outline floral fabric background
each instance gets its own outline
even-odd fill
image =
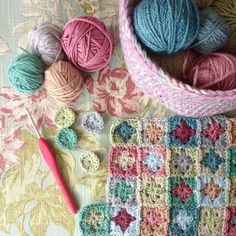
[[[118,15],[118,0],[6,0],[0,2],[0,132],[0,236],[18,235],[22,236],[29,235],[39,236],[50,235],[64,236],[69,235],[78,235],[76,224],[76,218],[70,214],[48,168],[42,160],[38,151],[36,136],[28,120],[23,108],[26,107],[30,110],[39,130],[50,143],[55,153],[59,164],[64,176],[79,207],[96,202],[104,201],[107,175],[107,158],[110,146],[108,137],[110,124],[116,119],[122,116],[157,117],[162,117],[170,114],[165,108],[156,104],[146,96],[135,86],[126,70],[119,43],[117,19]],[[33,95],[24,95],[9,87],[6,71],[9,63],[21,50],[18,46],[27,48],[28,40],[27,33],[33,27],[44,22],[51,22],[62,27],[69,19],[83,15],[93,15],[104,21],[114,36],[116,47],[110,65],[99,72],[86,77],[82,95],[70,106],[79,113],[75,128],[79,135],[78,150],[71,152],[64,152],[58,149],[54,143],[54,136],[57,130],[52,121],[53,114],[59,107],[45,92],[44,88]],[[80,121],[81,113],[95,109],[101,113],[105,121],[105,129],[100,136],[89,135],[81,130]],[[91,150],[96,152],[102,161],[99,171],[94,174],[86,174],[80,169],[79,159],[84,150]]]

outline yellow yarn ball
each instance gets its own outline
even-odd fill
[[[234,0],[214,0],[213,4],[211,6],[216,12],[224,18],[226,23],[229,27],[229,31],[230,31],[229,35],[229,39],[225,46],[224,45],[223,51],[231,54],[235,54],[236,56],[236,1]]]

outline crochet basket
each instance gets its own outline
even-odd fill
[[[141,45],[137,39],[132,27],[131,16],[134,5],[137,0],[120,0],[119,25],[121,43],[125,61],[129,72],[133,80],[139,88],[157,102],[161,103],[172,110],[182,115],[195,117],[199,117],[222,113],[232,110],[236,108],[236,90],[224,91],[200,90],[187,85],[165,73],[162,69],[157,67],[148,57],[145,50],[143,50]]]

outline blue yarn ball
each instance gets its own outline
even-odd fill
[[[198,34],[199,26],[199,13],[197,8],[193,0],[143,0],[134,8],[133,17],[133,22],[134,30],[136,34],[143,44],[153,51],[158,53],[167,54],[172,54],[185,49],[189,47],[193,43],[196,38]]]
[[[209,8],[202,11],[201,10],[200,17],[200,24],[199,33],[196,39],[196,43],[194,45],[195,50],[200,53],[205,54],[207,54],[216,51],[220,49],[224,46],[228,39],[229,35],[229,28],[226,24],[223,17],[222,17],[216,13],[213,9]]]
[[[42,60],[40,59],[36,56],[26,51],[24,53],[16,57],[9,66],[8,69],[8,74],[9,80],[12,86],[19,91],[23,93],[30,94],[36,92],[42,85],[44,81],[44,72],[46,67]]]

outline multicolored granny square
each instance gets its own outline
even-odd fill
[[[167,123],[167,130],[166,145],[169,147],[185,147],[183,148],[192,147],[196,147],[198,146],[199,138],[199,131],[198,126],[199,128],[199,123],[197,119],[180,117],[176,116],[178,117],[173,117],[168,120]]]
[[[134,236],[139,235],[140,225],[140,209],[136,207],[129,207],[123,208],[115,207],[111,207],[110,210],[111,219],[110,228],[110,235],[115,236]]]
[[[167,201],[166,186],[166,182],[165,178],[160,178],[146,177],[142,177],[144,178],[140,178],[138,183],[138,187],[140,195],[140,199],[139,203],[144,206],[150,206],[148,207],[157,206],[162,207],[167,206]]]
[[[221,148],[226,147],[228,146],[229,136],[228,130],[229,126],[229,122],[228,121],[225,117],[221,116],[217,116],[213,117],[208,117],[200,119],[201,128],[200,135],[200,146],[208,148],[212,147]]]
[[[174,148],[172,149],[168,149],[167,152],[167,162],[168,160],[167,169],[168,167],[167,172],[169,176],[174,177],[187,177],[198,176],[200,173],[201,150],[196,148],[185,148],[187,149],[181,148]]]
[[[109,163],[109,168],[111,175],[116,176],[129,177],[133,176],[137,176],[138,172],[138,152],[136,148],[134,147],[114,147],[111,149]]]
[[[137,205],[137,191],[138,193],[137,186],[137,178],[133,177],[126,178],[122,177],[109,177],[108,182],[108,201],[111,205],[122,206],[124,207],[130,205]]]
[[[91,205],[82,209],[79,215],[79,227],[81,236],[236,236],[236,118],[229,119],[223,116],[206,117],[198,119],[178,116],[165,119],[145,119],[130,118],[117,121],[111,128],[111,138],[112,146],[109,157],[109,174],[107,188],[107,203]]]
[[[171,177],[172,178],[168,178],[167,195],[168,193],[168,204],[170,208],[174,207],[179,208],[195,208],[199,206],[199,200],[198,183],[197,179],[193,177],[189,178]]]
[[[141,135],[140,133],[141,141],[141,145],[143,145],[147,146],[152,145],[156,146],[159,145],[164,144],[165,134],[165,120],[157,119],[142,119],[141,122]]]
[[[158,236],[167,235],[168,231],[169,216],[169,212],[167,208],[159,208],[143,207],[141,213],[141,235],[147,235]]]
[[[139,168],[139,172],[143,178],[145,176],[160,177],[165,177],[166,175],[166,151],[165,147],[161,147],[163,146],[159,147],[144,147],[140,149],[140,153]]]

